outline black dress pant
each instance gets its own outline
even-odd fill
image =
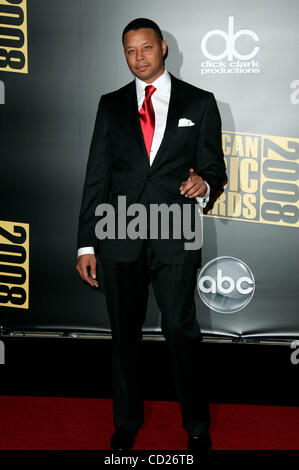
[[[152,248],[150,239],[145,239],[139,257],[131,262],[121,262],[106,260],[101,260],[104,278],[107,306],[112,332],[113,401],[113,412],[115,429],[123,429],[138,430],[144,422],[144,410],[140,379],[142,369],[140,349],[140,339],[142,335],[142,327],[146,315],[149,283],[152,283],[156,300],[161,313],[161,329],[166,341],[172,378],[181,408],[182,425],[187,432],[203,432],[209,430],[210,420],[207,383],[201,345],[202,336],[196,317],[194,295],[198,267],[191,265],[166,265],[159,262]]]

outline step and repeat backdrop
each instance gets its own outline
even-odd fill
[[[298,303],[298,236],[299,214],[298,166],[299,150],[298,110],[299,106],[298,34],[299,3],[295,0],[238,2],[234,0],[188,0],[184,2],[177,0],[108,0],[0,0],[0,306],[0,328],[4,331],[55,331],[106,332],[110,330],[100,266],[98,270],[100,290],[93,289],[82,281],[75,270],[77,256],[76,243],[78,220],[86,164],[98,103],[101,95],[123,86],[133,78],[126,64],[121,41],[122,30],[128,22],[137,17],[151,18],[159,24],[168,46],[167,69],[177,77],[215,94],[222,120],[223,148],[227,167],[228,181],[223,194],[203,220],[204,231],[203,262],[199,270],[195,298],[199,323],[203,334],[232,337],[291,338],[299,336]],[[160,314],[151,288],[144,332],[160,332]]]

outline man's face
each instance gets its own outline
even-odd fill
[[[128,31],[124,37],[124,51],[127,63],[132,73],[140,79],[148,83],[152,83],[156,79],[163,74],[164,70],[163,57],[167,49],[167,45],[165,41],[161,41],[153,29],[147,28],[139,28],[141,29]]]

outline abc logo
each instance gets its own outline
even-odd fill
[[[242,54],[236,50],[236,40],[242,36],[247,36],[251,38],[256,42],[260,40],[258,36],[254,31],[248,29],[240,30],[234,34],[234,17],[230,15],[228,23],[228,33],[221,30],[212,30],[205,34],[202,40],[201,44],[201,48],[203,53],[208,59],[213,60],[220,60],[227,57],[229,61],[232,61],[234,57],[240,60],[248,60],[253,58],[257,53],[260,47],[255,46],[250,53],[246,54]],[[207,47],[207,43],[209,39],[214,36],[219,36],[224,39],[225,47],[222,53],[215,55],[208,51]]]
[[[253,275],[248,266],[242,261],[236,258],[224,256],[212,260],[203,267],[198,275],[197,288],[199,295],[203,302],[211,309],[219,313],[234,313],[244,308],[250,301],[253,296],[255,288],[255,283]]]

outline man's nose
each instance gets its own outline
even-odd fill
[[[142,60],[144,59],[144,55],[142,50],[140,51],[136,51],[136,60]]]

